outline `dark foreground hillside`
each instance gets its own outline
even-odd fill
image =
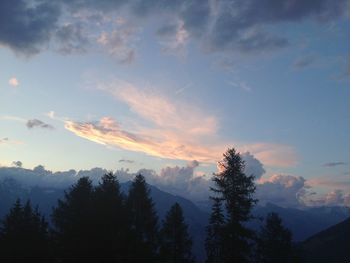
[[[328,262],[337,263],[345,263],[350,262],[350,217],[348,219],[325,230],[307,239],[302,245],[304,251],[306,262],[315,263],[330,263]]]

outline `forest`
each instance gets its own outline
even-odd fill
[[[182,208],[178,203],[174,203],[169,209],[164,219],[160,223],[146,180],[142,174],[135,175],[127,194],[121,192],[118,178],[111,172],[103,175],[98,185],[94,187],[89,177],[82,177],[64,193],[64,198],[60,199],[52,210],[51,217],[47,219],[40,212],[38,207],[34,207],[29,200],[17,200],[1,222],[0,234],[1,262],[145,262],[188,263],[197,262],[192,250],[193,241],[188,231]],[[255,186],[253,175],[244,174],[244,162],[235,149],[231,148],[224,153],[223,160],[219,162],[220,172],[213,175],[214,187],[210,188],[212,209],[206,230],[205,249],[207,263],[242,262],[302,262],[302,253],[292,241],[292,234],[285,226],[277,213],[270,213],[264,218],[257,218],[250,213],[257,201],[254,197]],[[261,230],[255,231],[246,226],[250,220],[262,220]]]

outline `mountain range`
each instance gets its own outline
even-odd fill
[[[308,252],[314,249],[320,249],[327,244],[328,236],[332,236],[330,244],[336,243],[344,239],[342,233],[349,233],[341,230],[346,227],[350,230],[350,219],[341,223],[340,222],[350,217],[350,208],[344,207],[316,207],[300,209],[292,208],[285,208],[269,203],[263,206],[256,206],[253,213],[257,219],[249,223],[251,228],[256,229],[260,227],[263,218],[270,212],[275,212],[279,214],[283,221],[284,225],[290,229],[293,235],[293,239],[296,243],[306,240],[303,244]],[[154,186],[149,185],[150,193],[155,205],[160,220],[163,220],[166,213],[171,206],[176,202],[180,204],[183,209],[185,218],[189,227],[189,231],[193,240],[193,252],[199,262],[204,261],[205,257],[204,245],[205,235],[205,230],[208,220],[210,211],[206,211],[199,208],[191,201],[180,196],[171,194],[161,190]],[[0,218],[2,218],[8,211],[17,198],[21,198],[23,200],[30,199],[33,205],[38,207],[42,214],[44,214],[49,222],[52,209],[56,204],[58,199],[64,197],[64,189],[49,187],[24,187],[20,183],[13,179],[5,179],[0,182]],[[127,193],[131,182],[121,183],[121,191]],[[315,262],[321,262],[316,260]]]

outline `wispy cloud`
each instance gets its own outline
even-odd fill
[[[185,103],[147,89],[140,89],[128,82],[117,80],[108,84],[98,84],[97,88],[112,95],[116,100],[124,102],[136,116],[143,119],[143,126],[132,127],[133,133],[129,129],[120,125],[117,121],[110,117],[105,117],[96,122],[87,122],[65,121],[65,128],[79,136],[104,145],[119,147],[123,149],[145,153],[149,155],[163,158],[187,160],[197,160],[201,162],[214,163],[220,160],[224,151],[229,147],[236,146],[240,152],[250,152],[266,165],[288,167],[296,164],[297,158],[293,147],[287,145],[266,143],[258,143],[246,144],[223,141],[218,137],[219,122],[217,117],[192,104]]]
[[[192,160],[194,159],[205,162],[216,162],[223,150],[223,149],[217,150],[215,151],[211,148],[185,141],[174,134],[169,132],[163,134],[159,131],[155,130],[141,131],[137,133],[133,133],[123,130],[116,121],[108,117],[104,117],[98,122],[80,122],[66,121],[65,128],[79,136],[98,143],[105,145],[117,146],[123,149],[145,153],[149,155],[163,158],[187,160]]]
[[[181,134],[196,135],[214,135],[219,128],[217,118],[213,115],[209,114],[194,106],[186,103],[178,102],[165,96],[163,96],[151,90],[142,90],[127,82],[119,80],[115,80],[114,82],[108,85],[103,84],[98,86],[98,88],[113,95],[116,99],[124,102],[129,106],[131,110],[150,122],[163,130],[166,129],[173,130]]]
[[[127,159],[121,159],[117,162],[122,163],[126,163],[131,164],[135,162],[135,161]]]
[[[322,165],[325,167],[333,167],[347,165],[347,163],[345,162],[329,162]]]
[[[251,92],[252,90],[252,89],[246,82],[242,81],[230,81],[228,84],[236,88],[238,88],[242,90],[247,92]]]

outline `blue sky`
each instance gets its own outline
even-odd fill
[[[145,167],[159,172],[164,167],[184,166],[194,160],[200,161],[194,176],[209,175],[216,171],[216,163],[228,147],[236,147],[241,153],[248,152],[263,164],[265,171],[263,178],[266,182],[280,175],[303,177],[314,191],[322,193],[342,190],[344,195],[349,192],[350,152],[350,33],[350,4],[348,0],[292,1],[195,1],[76,1],[35,1],[29,7],[25,1],[1,1],[0,40],[0,165],[11,166],[13,161],[22,161],[24,167],[31,168],[41,164],[52,171],[98,167],[114,170],[123,167],[135,171]]]

